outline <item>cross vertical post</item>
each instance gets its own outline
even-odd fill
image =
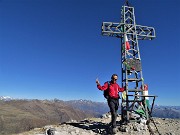
[[[148,101],[149,97],[155,97],[153,98],[157,97],[152,95],[152,96],[147,94],[148,87],[144,83],[143,72],[142,74],[141,60],[139,47],[138,40],[151,40],[155,38],[155,31],[153,27],[144,26],[136,24],[134,11],[134,7],[130,6],[129,5],[127,0],[126,3],[123,7],[122,5],[121,14],[121,21],[120,23],[108,22],[103,22],[102,25],[102,34],[103,36],[107,36],[116,37],[121,39],[121,56],[122,66],[121,64],[122,70],[122,87],[126,86],[125,87],[125,92],[122,93],[121,116],[123,121],[129,122],[131,119],[132,112],[142,113],[140,115],[146,117],[147,120],[149,120],[149,112],[150,108]]]

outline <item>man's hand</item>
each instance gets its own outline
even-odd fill
[[[100,83],[97,77],[96,80],[96,84],[99,85],[100,85]]]

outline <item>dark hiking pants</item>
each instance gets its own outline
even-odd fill
[[[117,112],[119,105],[119,99],[115,99],[109,98],[108,100],[108,104],[110,109],[111,115],[111,120],[112,128],[116,128],[116,122],[117,116]]]

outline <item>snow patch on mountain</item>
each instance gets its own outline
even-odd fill
[[[14,99],[9,96],[0,96],[0,100],[7,101],[13,100]]]

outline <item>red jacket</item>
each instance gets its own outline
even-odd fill
[[[124,88],[122,88],[116,83],[114,83],[110,82],[109,89],[109,96],[112,98],[119,98],[119,96],[118,92],[123,92],[124,90]],[[108,82],[105,82],[103,86],[99,85],[97,85],[97,87],[98,89],[103,91],[108,89]]]

